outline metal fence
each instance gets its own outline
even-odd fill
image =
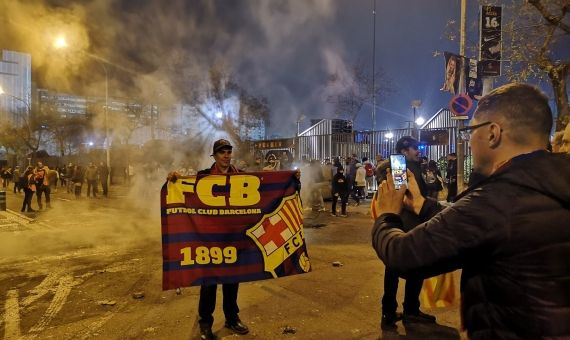
[[[323,134],[305,135],[297,137],[297,147],[295,151],[295,158],[300,160],[304,159],[311,160],[315,159],[318,160],[331,159],[338,156],[344,157],[355,154],[360,158],[365,157],[374,158],[375,154],[380,154],[385,157],[395,152],[395,144],[402,136],[421,136],[422,131],[429,131],[430,129],[419,130],[415,131],[411,129],[395,129],[397,130],[373,131],[359,132],[336,134]],[[450,153],[456,151],[457,141],[457,128],[453,127],[447,129],[449,133],[449,139],[447,144],[443,145],[428,145],[421,149],[423,155],[427,156],[430,159],[437,159]],[[470,149],[468,145],[464,144],[466,155],[470,155]]]

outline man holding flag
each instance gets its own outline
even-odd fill
[[[216,295],[217,285],[202,285],[200,290],[199,311],[199,320],[201,339],[208,340],[216,338],[212,332],[212,326],[214,321],[213,314],[216,303]],[[223,296],[223,310],[226,318],[225,327],[238,334],[247,334],[249,331],[248,327],[242,323],[238,315],[239,309],[237,302],[239,283],[228,283],[222,284]],[[232,152],[233,147],[229,141],[224,139],[219,139],[214,143],[212,156],[216,162],[209,168],[199,171],[198,175],[220,174],[235,173],[240,171],[231,164]],[[174,181],[180,176],[176,173],[172,173],[168,179]]]

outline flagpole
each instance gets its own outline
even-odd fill
[[[466,21],[466,0],[461,0],[461,12],[460,35],[460,73],[459,93],[465,93],[465,59]],[[458,131],[456,135],[457,145],[456,153],[457,157],[457,187],[458,193],[462,193],[464,186],[464,165],[465,153],[463,141]],[[464,120],[460,119],[458,122],[457,131],[464,127]]]

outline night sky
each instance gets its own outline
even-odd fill
[[[60,1],[5,2],[0,20],[6,31],[0,38],[0,47],[32,53],[34,65],[34,80],[38,86],[68,92],[98,94],[102,88],[102,76],[97,64],[84,60],[65,68],[66,72],[56,72],[53,53],[38,48],[38,44],[48,39],[47,31],[55,33],[54,13],[63,22],[75,21],[86,30],[83,46],[91,52],[123,67],[133,70],[135,75],[116,69],[111,70],[111,93],[149,98],[167,92],[170,99],[184,101],[191,83],[183,81],[196,74],[204,74],[212,62],[221,62],[231,71],[237,81],[252,94],[267,96],[272,112],[269,136],[292,136],[297,128],[295,122],[301,115],[307,117],[302,125],[307,128],[309,118],[333,117],[333,107],[326,101],[332,90],[327,85],[331,74],[346,75],[346,69],[361,59],[372,73],[372,0],[298,1],[289,0],[213,1],[162,1],[106,0],[70,2]],[[390,85],[391,91],[378,100],[377,129],[403,127],[412,116],[411,101],[418,98],[424,103],[418,113],[426,119],[449,102],[451,95],[439,91],[443,83],[444,55],[434,56],[434,51],[459,53],[459,0],[377,0],[376,31],[376,64],[386,75],[380,81]],[[478,36],[478,1],[468,1],[468,46],[475,46]],[[371,127],[371,106],[364,106],[356,121],[356,127],[363,130]],[[570,58],[570,39],[560,41],[554,52],[562,58]],[[552,96],[549,85],[533,80]],[[458,37],[452,42],[446,37],[448,33],[455,33]],[[30,35],[41,35],[41,39],[30,39]],[[506,82],[500,77],[495,84]],[[467,52],[468,56],[477,57],[473,52]],[[455,20],[456,24],[448,25],[449,20]]]

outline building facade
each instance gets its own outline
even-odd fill
[[[21,126],[29,115],[32,105],[32,89],[31,66],[31,54],[5,50],[2,50],[0,57],[0,86],[2,90],[0,96],[0,122]]]

